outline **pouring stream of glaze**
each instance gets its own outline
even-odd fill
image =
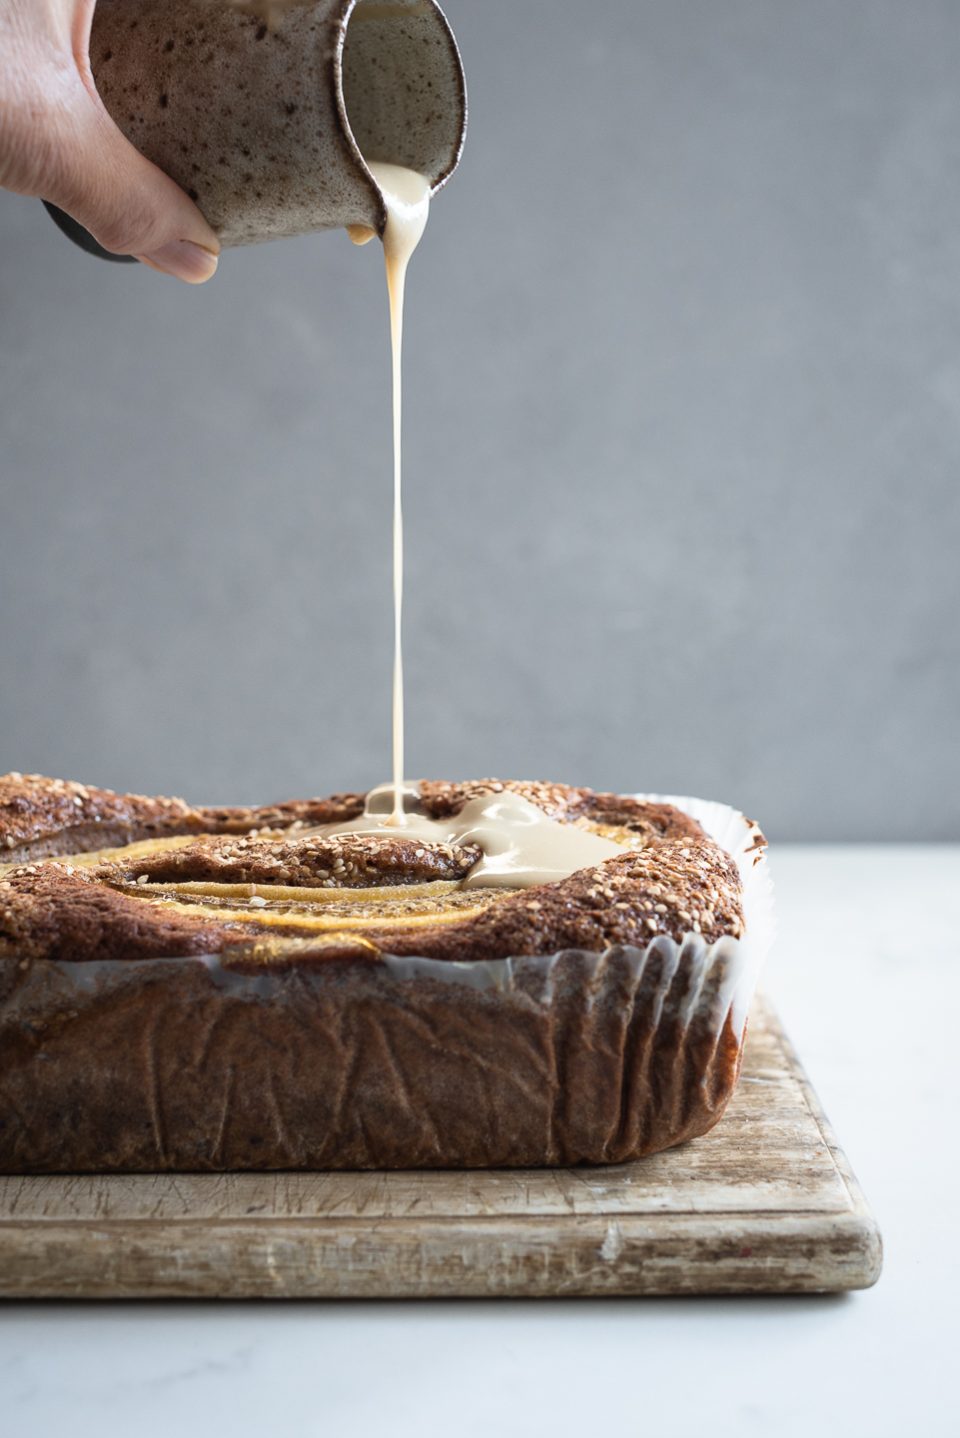
[[[424,176],[398,165],[374,160],[367,162],[384,198],[388,217],[383,239],[389,299],[392,355],[394,477],[393,548],[394,632],[393,712],[392,727],[393,806],[389,817],[380,821],[398,827],[407,824],[403,804],[404,770],[404,699],[402,633],[404,552],[402,490],[402,350],[405,285],[408,263],[423,234],[429,213],[430,183]],[[348,232],[355,243],[363,244],[372,237],[372,232],[361,226],[352,226]]]
[[[477,845],[483,854],[463,881],[466,887],[523,887],[555,881],[625,851],[622,846],[574,824],[558,823],[517,793],[503,791],[468,800],[455,817],[434,821],[417,811],[417,789],[404,783],[404,699],[402,633],[403,589],[402,422],[402,353],[405,282],[408,263],[424,232],[429,212],[430,184],[425,177],[403,167],[378,161],[366,162],[383,195],[388,217],[383,239],[390,309],[393,389],[394,500],[393,539],[394,636],[392,783],[370,791],[362,819],[335,826],[322,826],[322,832],[381,835],[389,828],[402,829],[404,836],[428,843]],[[364,245],[374,233],[361,225],[348,230],[353,242]]]

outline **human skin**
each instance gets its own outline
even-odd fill
[[[199,210],[178,185],[137,151],[118,129],[97,95],[87,54],[95,0],[0,0],[0,187],[50,201],[82,224],[108,252],[135,256],[147,266],[192,284],[203,283],[215,273],[220,246],[216,235]]]

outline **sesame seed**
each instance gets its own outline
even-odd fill
[[[248,906],[255,908],[263,908],[267,906],[267,900],[261,896],[255,895],[248,900]]]

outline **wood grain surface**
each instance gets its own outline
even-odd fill
[[[538,1296],[818,1292],[868,1287],[880,1276],[881,1250],[879,1232],[791,1047],[770,1008],[758,1002],[753,1012],[740,1085],[723,1120],[710,1134],[678,1148],[626,1166],[556,1170],[447,1172],[0,1177],[0,1297],[287,1297]]]

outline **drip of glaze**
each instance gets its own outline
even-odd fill
[[[388,215],[383,239],[389,299],[392,351],[394,478],[393,556],[394,618],[394,648],[392,738],[393,804],[388,823],[394,826],[405,826],[407,822],[403,801],[404,783],[404,703],[402,635],[403,581],[402,434],[402,348],[405,281],[408,263],[424,232],[429,212],[430,183],[424,176],[400,166],[378,161],[367,161],[368,166],[382,193]],[[355,243],[363,244],[372,237],[372,232],[362,226],[350,226],[348,232]]]
[[[480,847],[482,856],[465,877],[464,887],[522,888],[559,881],[580,869],[593,867],[626,851],[623,846],[578,826],[553,820],[520,795],[509,791],[485,794],[467,801],[457,815],[435,820],[416,812],[417,788],[405,785],[400,798],[405,805],[403,836],[426,843]],[[384,835],[396,793],[389,783],[369,792],[362,817],[339,824],[320,826],[315,832],[327,835]]]

